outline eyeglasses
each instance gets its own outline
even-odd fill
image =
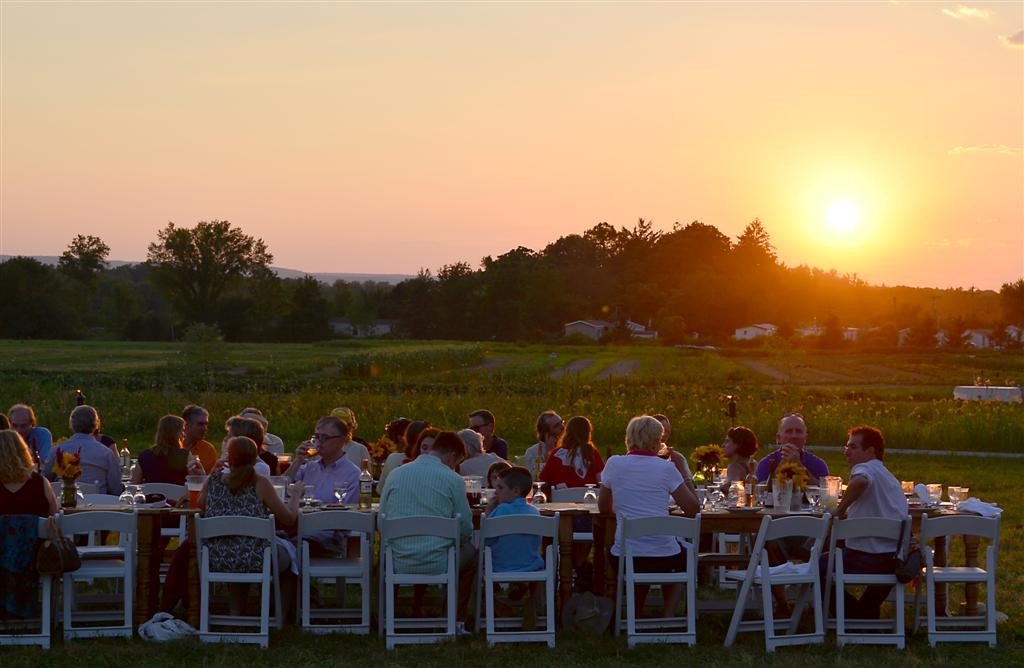
[[[484,422],[486,423],[473,424],[469,424],[469,428],[475,432],[479,433],[484,428],[490,425],[491,423]]]
[[[330,440],[336,438],[340,438],[342,435],[329,435],[325,434],[315,433],[309,440],[322,443]]]

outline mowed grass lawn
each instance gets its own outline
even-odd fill
[[[649,346],[627,347],[348,341],[306,345],[247,344],[223,346],[213,369],[200,368],[175,344],[148,343],[0,341],[0,410],[20,400],[35,404],[41,422],[62,436],[77,387],[102,411],[105,433],[128,438],[135,453],[149,445],[158,418],[194,401],[211,408],[211,441],[223,437],[222,421],[247,405],[261,406],[289,447],[310,434],[315,418],[342,404],[358,412],[362,437],[376,439],[386,421],[401,416],[426,418],[438,425],[460,429],[469,410],[488,406],[498,415],[500,432],[518,454],[534,441],[533,423],[538,412],[553,407],[564,416],[582,414],[593,419],[597,446],[621,452],[623,427],[630,416],[645,412],[666,412],[674,421],[673,445],[685,452],[702,443],[719,442],[731,422],[725,414],[725,394],[738,396],[740,419],[770,444],[779,414],[799,410],[807,416],[813,444],[841,445],[847,427],[865,422],[882,426],[892,447],[967,451],[1024,452],[1024,413],[1021,406],[953,402],[952,387],[980,376],[996,383],[1024,379],[1024,357],[1017,353],[924,353],[891,355],[844,352],[748,351],[705,352]],[[698,648],[644,647],[630,652],[619,639],[560,634],[555,651],[533,646],[488,648],[479,637],[435,647],[405,647],[388,654],[377,638],[307,636],[291,629],[273,636],[270,651],[238,646],[203,646],[189,642],[161,646],[110,640],[81,641],[43,653],[37,650],[0,648],[0,666],[36,666],[41,661],[57,666],[264,665],[586,665],[595,666],[690,663],[724,664],[896,666],[1024,665],[1024,546],[1022,542],[1024,460],[892,454],[886,463],[899,479],[969,486],[972,494],[1003,506],[997,608],[1010,619],[999,627],[999,647],[994,650],[978,645],[929,648],[922,638],[913,638],[906,652],[874,648],[794,648],[765,656],[760,635],[742,635],[736,648],[722,649],[728,616],[701,616]],[[848,468],[839,453],[824,452],[833,472],[848,477]],[[632,372],[625,376],[601,374],[616,363]],[[578,371],[556,378],[571,363]],[[953,589],[950,600],[957,602],[963,594]]]

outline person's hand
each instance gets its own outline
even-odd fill
[[[309,449],[314,448],[312,441],[308,440],[301,443],[297,448],[295,452],[295,463],[300,465],[308,461],[309,457],[308,453]]]
[[[211,473],[221,471],[228,467],[227,461],[222,459],[217,461],[214,466]]]
[[[292,499],[301,499],[305,491],[306,487],[303,482],[296,482],[288,485],[288,490],[289,494]]]
[[[800,449],[795,445],[786,443],[781,447],[781,459],[786,462],[800,462]]]
[[[205,471],[203,468],[201,463],[196,459],[194,459],[189,462],[188,466],[187,471],[189,475],[204,475]]]
[[[489,516],[499,504],[497,497],[492,493],[489,498],[488,503],[485,509],[485,515]]]

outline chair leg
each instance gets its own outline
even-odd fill
[[[775,634],[775,629],[773,607],[770,580],[768,576],[768,569],[766,561],[762,568],[761,594],[762,602],[762,611],[764,623],[765,644],[767,652],[774,652],[775,646],[774,642]]]

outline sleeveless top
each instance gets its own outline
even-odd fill
[[[210,552],[210,566],[212,570],[223,572],[258,572],[262,569],[263,549],[269,545],[268,540],[251,537],[235,536],[228,536],[211,539],[207,542]],[[255,486],[251,485],[240,490],[237,495],[233,495],[223,479],[223,473],[219,471],[210,475],[207,482],[205,517],[230,516],[267,517],[269,512],[256,493]]]
[[[178,485],[184,485],[187,472],[188,451],[183,449],[172,450],[163,455],[158,454],[151,448],[143,451],[139,456],[139,465],[142,470],[143,482],[148,483],[166,483]]]
[[[48,483],[38,473],[33,472],[27,481],[16,491],[12,492],[0,483],[0,514],[7,515],[19,514],[34,515],[41,517],[46,517],[50,514],[48,499],[43,485]]]

